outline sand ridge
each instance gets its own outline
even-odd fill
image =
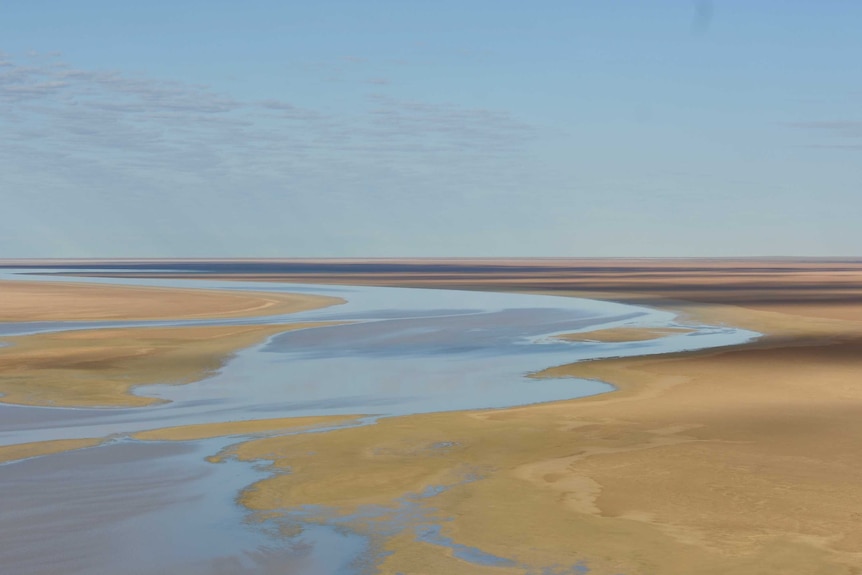
[[[0,322],[127,320],[230,318],[285,314],[315,309],[343,303],[344,299],[327,296],[289,293],[278,293],[130,286],[119,285],[11,280],[0,280]]]
[[[98,438],[89,438],[85,439],[64,439],[0,446],[0,464],[29,458],[36,457],[91,447],[101,444],[105,440]]]
[[[279,325],[260,325],[105,329],[70,331],[6,338],[11,345],[0,349],[0,401],[8,403],[73,407],[138,407],[159,403],[157,399],[132,394],[131,390],[136,386],[159,383],[182,384],[201,380],[213,374],[238,350],[258,343],[275,334],[287,331],[332,325],[328,323],[299,323]]]
[[[4,347],[0,348],[0,402],[75,407],[138,407],[153,404],[159,400],[130,394],[135,386],[157,383],[187,383],[203,379],[216,371],[238,350],[260,342],[277,333],[332,324],[319,322],[276,325],[111,328],[68,331],[3,338]],[[287,293],[241,292],[175,288],[159,288],[81,283],[17,281],[0,281],[0,321],[125,320],[231,318],[293,313],[344,303],[343,299],[324,296]]]
[[[621,327],[563,334],[554,337],[565,341],[582,342],[601,342],[610,343],[643,341],[662,338],[667,336],[684,334],[693,332],[693,329],[679,328],[643,328],[622,326]]]

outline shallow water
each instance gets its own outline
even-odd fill
[[[131,432],[169,426],[278,417],[351,414],[390,416],[449,410],[494,408],[574,398],[612,390],[606,383],[574,379],[530,379],[526,375],[552,366],[603,357],[665,353],[743,343],[758,334],[727,327],[696,326],[696,331],[643,342],[617,343],[564,342],[550,337],[554,334],[624,325],[666,327],[674,324],[675,314],[636,306],[563,297],[441,290],[272,284],[194,280],[92,280],[88,282],[318,293],[346,298],[346,304],[291,315],[249,319],[141,322],[43,322],[0,325],[0,335],[75,329],[148,325],[209,325],[341,321],[353,323],[281,333],[261,345],[240,352],[219,373],[200,382],[180,386],[153,385],[137,387],[136,394],[167,399],[170,403],[137,409],[78,409],[0,405],[0,445],[64,438],[115,437],[119,440],[104,446],[0,466],[0,487],[6,495],[0,503],[0,564],[18,573],[185,573],[359,573],[368,568],[355,561],[368,552],[368,541],[335,526],[304,525],[301,535],[293,538],[273,535],[264,525],[243,524],[244,512],[234,504],[235,494],[267,473],[238,462],[214,465],[203,460],[237,438],[177,443],[146,443],[123,440]],[[463,554],[481,557],[482,550],[466,550],[440,535],[438,526],[429,525],[421,536]]]
[[[0,479],[5,495],[0,501],[0,565],[5,573],[24,575],[53,573],[98,575],[183,573],[191,575],[213,573],[302,573],[304,568],[312,565],[326,573],[350,573],[351,562],[368,551],[368,542],[355,534],[323,526],[310,526],[295,538],[272,537],[266,523],[248,524],[247,513],[234,503],[235,493],[270,474],[264,469],[232,460],[214,466],[203,459],[232,441],[218,439],[192,442],[117,442],[94,448],[27,460],[0,467]]]

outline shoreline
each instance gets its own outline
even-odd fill
[[[103,327],[80,330],[74,329],[4,337],[14,344],[0,349],[0,359],[5,360],[0,375],[0,389],[4,394],[0,402],[34,407],[101,408],[142,407],[165,401],[134,394],[132,389],[154,383],[183,384],[201,380],[224,366],[237,351],[268,339],[274,334],[302,328],[333,325],[329,323],[318,323],[221,326],[169,326]],[[221,294],[216,290],[166,287],[142,289],[151,297],[166,292],[179,292],[185,297],[203,292]],[[75,289],[92,289],[99,293],[105,287],[101,284],[74,284]],[[135,286],[119,285],[118,293],[136,292]],[[556,401],[552,399],[539,399],[528,404]],[[55,287],[62,290],[70,285],[62,282]],[[23,282],[17,285],[26,287],[34,282]]]
[[[157,399],[134,395],[133,388],[154,383],[184,384],[204,379],[221,368],[240,350],[260,342],[273,335],[295,329],[331,325],[321,322],[279,325],[256,324],[231,326],[161,327],[144,326],[123,328],[109,327],[3,336],[0,342],[0,402],[21,405],[60,407],[139,407],[160,403]],[[170,288],[97,283],[80,283],[2,279],[0,283],[0,322],[85,321],[130,321],[252,318],[301,312],[343,304],[344,299],[327,296],[289,293],[220,291],[197,288]],[[98,381],[94,381],[91,372],[99,375]]]
[[[851,573],[862,564],[862,530],[856,517],[841,514],[849,500],[862,509],[862,491],[853,488],[862,478],[862,467],[848,469],[839,456],[824,453],[818,443],[792,454],[798,435],[789,431],[805,418],[791,409],[811,409],[814,397],[797,378],[801,366],[818,374],[830,370],[829,347],[849,344],[848,353],[862,358],[862,326],[854,322],[708,304],[688,305],[684,311],[706,321],[720,320],[763,332],[763,339],[729,348],[676,353],[660,356],[595,360],[550,368],[536,375],[594,378],[614,385],[616,392],[522,407],[402,416],[381,420],[372,428],[328,432],[322,436],[260,439],[237,446],[233,454],[246,461],[267,460],[277,467],[287,464],[267,457],[266,453],[311,450],[334,454],[328,461],[289,460],[295,474],[264,479],[242,495],[241,503],[259,512],[310,502],[347,517],[371,506],[378,508],[456,477],[464,467],[497,469],[483,480],[452,487],[427,504],[456,518],[442,525],[443,534],[462,544],[528,565],[573,564],[584,561],[592,573],[795,573]],[[452,558],[444,549],[402,534],[391,538],[381,573],[390,574],[431,566],[436,572],[475,573],[479,566]],[[708,379],[710,372],[735,384],[740,394],[767,373],[787,382],[736,402]],[[774,403],[779,421],[732,432],[722,420],[737,421],[749,409],[771,409]],[[816,476],[787,467],[786,457],[808,458],[827,470]],[[685,504],[672,510],[650,503],[674,475],[673,488],[658,501],[688,498]],[[752,468],[746,475],[730,475],[709,461],[723,460]],[[428,445],[441,440],[459,446],[448,453],[423,456]],[[862,372],[862,359],[838,376],[837,390]],[[793,512],[793,500],[831,511],[800,516]],[[826,444],[848,445],[837,428],[819,439]],[[862,426],[846,416],[842,421],[850,437],[859,436]],[[843,398],[862,416],[862,395]],[[747,503],[722,512],[728,495]],[[780,435],[759,447],[765,431]],[[784,486],[780,498],[772,495],[777,480]],[[771,454],[780,445],[792,453]],[[672,407],[688,395],[682,409]],[[577,534],[577,546],[565,542]],[[707,384],[695,384],[706,373]],[[795,360],[788,369],[780,363]]]
[[[106,328],[62,331],[3,337],[0,341],[10,344],[0,348],[0,403],[41,407],[98,408],[142,407],[163,403],[160,399],[134,394],[135,388],[155,384],[183,385],[203,380],[220,370],[241,350],[258,344],[275,335],[294,330],[327,326],[333,323],[313,322],[289,324],[191,327],[156,327]]]
[[[267,461],[276,469],[290,467],[292,474],[277,473],[242,491],[239,501],[250,510],[263,513],[299,505],[320,505],[327,513],[350,518],[364,509],[383,509],[437,485],[451,486],[416,504],[432,515],[443,513],[452,519],[438,523],[442,536],[518,565],[585,565],[591,575],[768,573],[852,575],[862,563],[862,477],[862,463],[856,463],[856,439],[862,434],[862,392],[855,384],[862,369],[862,325],[854,307],[842,321],[829,308],[822,317],[792,314],[793,304],[745,307],[688,301],[677,307],[667,298],[669,309],[707,323],[724,323],[762,332],[764,338],[736,346],[655,356],[593,360],[549,368],[535,375],[538,386],[543,376],[591,377],[615,385],[615,393],[517,407],[398,416],[382,419],[373,426],[337,429],[318,434],[253,439],[235,446],[230,454],[246,462]],[[423,525],[413,521],[380,545],[388,554],[380,566],[383,574],[424,570],[457,574],[484,572],[486,568],[452,555],[450,548],[411,535]],[[577,292],[574,296],[656,305],[657,294]],[[375,522],[358,518],[348,524],[359,532],[374,533]],[[523,573],[523,568],[494,567],[486,572]],[[463,482],[465,473],[476,474],[482,480]],[[567,295],[558,289],[545,295]]]

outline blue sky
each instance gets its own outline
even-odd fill
[[[0,3],[0,257],[608,256],[862,255],[862,3],[854,0],[601,1],[444,0],[201,1],[30,0]]]

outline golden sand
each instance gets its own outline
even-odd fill
[[[195,289],[164,288],[52,282],[0,281],[0,322],[37,321],[187,319],[249,317],[293,313],[343,303],[343,299],[325,296],[287,293],[239,292]]]
[[[29,458],[96,446],[102,442],[102,439],[67,439],[65,440],[58,440],[28,443],[4,446],[0,446],[0,463],[4,463]]]
[[[129,392],[136,386],[159,383],[183,384],[201,380],[218,370],[235,351],[255,344],[277,333],[329,324],[301,323],[281,325],[104,329],[72,331],[6,338],[11,345],[0,349],[0,401],[8,403],[81,407],[106,406],[142,406],[157,403],[156,399],[133,395]]]
[[[321,325],[308,323],[283,326],[242,326],[104,329],[75,331],[4,338],[5,347],[0,347],[0,401],[10,403],[80,407],[103,406],[141,406],[155,403],[154,399],[135,396],[129,393],[134,386],[155,383],[186,383],[202,379],[217,370],[232,353],[278,332]],[[249,317],[297,312],[343,303],[342,299],[315,295],[220,291],[51,282],[0,281],[0,321],[135,320]]]
[[[567,341],[582,342],[603,342],[610,343],[644,341],[656,339],[672,335],[677,335],[686,333],[690,333],[694,330],[681,328],[645,328],[621,327],[558,335],[554,337]]]
[[[862,572],[862,461],[857,454],[862,435],[862,323],[794,314],[729,306],[689,306],[689,313],[771,334],[764,342],[735,349],[657,358],[596,361],[549,369],[539,376],[573,376],[606,380],[618,386],[617,392],[571,401],[505,410],[421,415],[388,419],[370,427],[251,441],[235,449],[240,458],[270,460],[293,471],[261,481],[243,493],[240,501],[256,511],[317,503],[347,514],[364,505],[394,506],[401,497],[437,484],[454,486],[424,503],[442,515],[443,534],[460,543],[532,566],[585,564],[593,574],[849,574]],[[407,531],[387,541],[382,573],[478,573],[484,568],[453,558],[446,548],[419,542]],[[465,483],[464,477],[478,472],[484,479]],[[495,568],[498,574],[524,570]],[[434,448],[442,442],[451,442],[449,449]]]

